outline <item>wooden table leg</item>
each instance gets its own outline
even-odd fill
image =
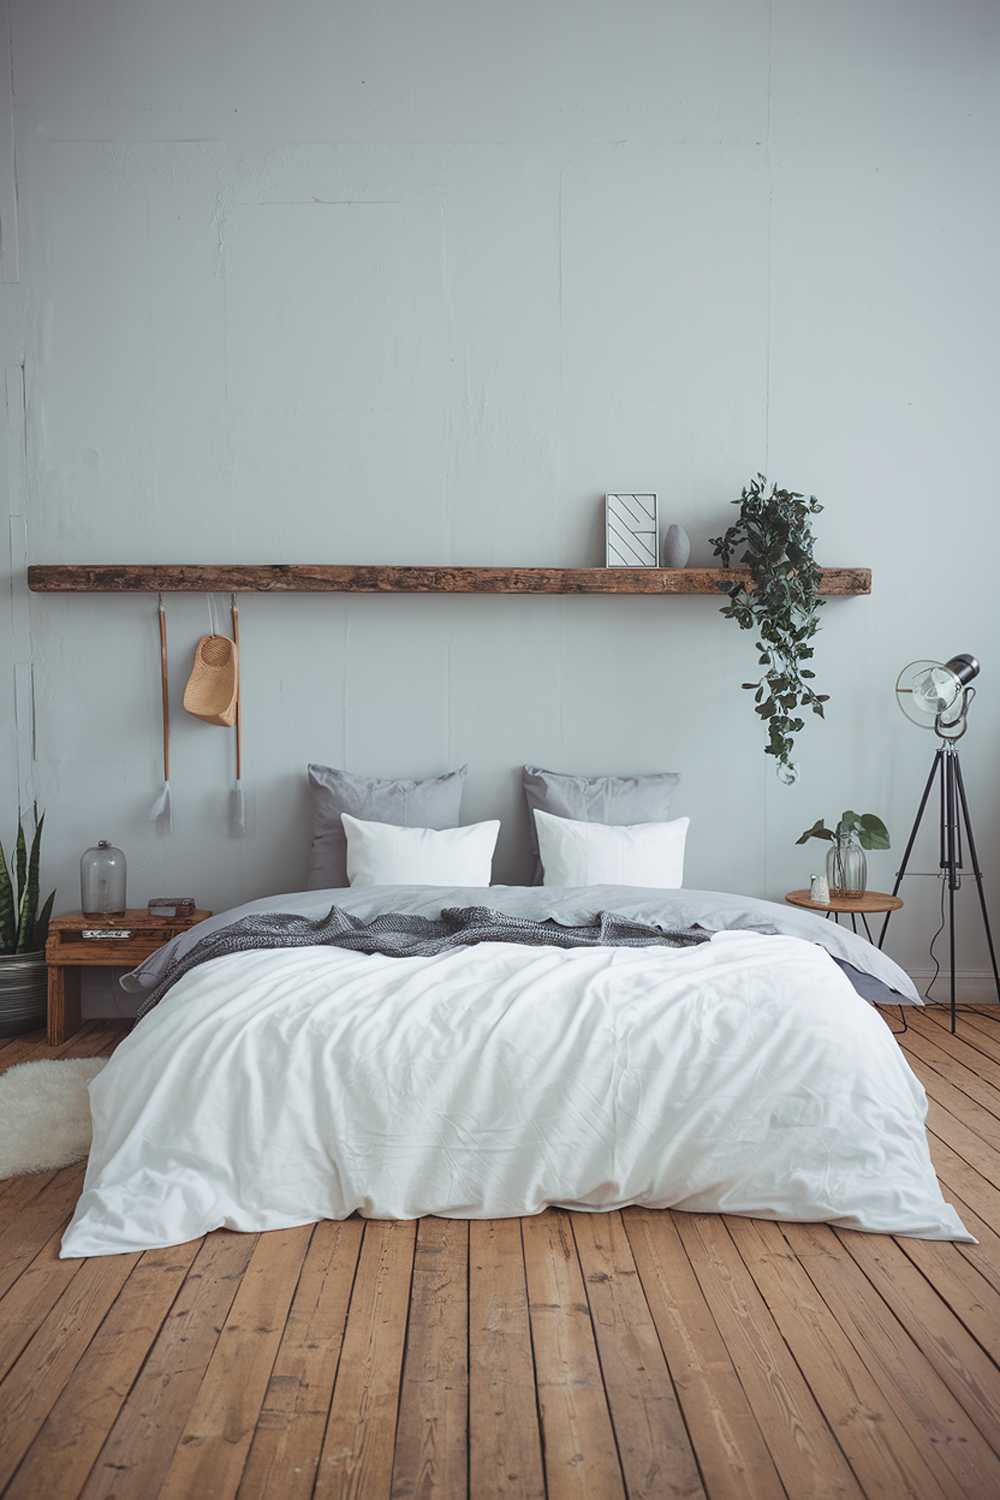
[[[59,1046],[78,1030],[81,1024],[81,985],[79,968],[60,965],[49,965],[48,972],[47,1040],[50,1046]]]

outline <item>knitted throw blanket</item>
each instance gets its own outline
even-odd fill
[[[633,922],[608,912],[600,912],[592,924],[568,927],[549,919],[541,922],[510,916],[483,906],[444,909],[439,918],[388,912],[365,922],[334,905],[326,917],[316,920],[284,913],[263,913],[247,916],[204,937],[167,969],[159,984],[144,998],[136,1017],[142,1019],[181,977],[199,965],[219,957],[254,950],[333,946],[356,952],[399,958],[432,956],[450,950],[491,941],[565,948],[604,946],[633,948],[651,946],[690,947],[709,941],[712,933],[698,927],[666,930]]]

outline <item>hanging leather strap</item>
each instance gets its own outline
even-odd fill
[[[162,592],[158,596],[158,607],[161,671],[162,725],[163,753],[163,766],[164,782],[170,782],[170,726],[167,630],[166,616]]]
[[[242,769],[242,689],[243,683],[242,662],[239,656],[240,641],[239,626],[239,612],[237,597],[234,592],[231,596],[231,609],[232,637],[237,650],[237,656],[240,661],[236,708],[235,733],[236,780],[240,782]]]

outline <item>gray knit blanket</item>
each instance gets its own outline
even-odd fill
[[[263,913],[247,916],[204,937],[168,968],[137,1010],[137,1019],[142,1019],[180,978],[194,968],[219,957],[255,950],[334,946],[356,952],[397,958],[433,956],[452,949],[488,942],[498,942],[566,948],[604,946],[635,948],[652,946],[689,947],[709,941],[712,933],[697,927],[666,930],[633,922],[609,912],[600,912],[593,924],[566,927],[552,920],[534,921],[505,914],[484,906],[443,909],[439,919],[400,913],[385,913],[365,922],[334,904],[326,917],[315,920],[293,914]]]

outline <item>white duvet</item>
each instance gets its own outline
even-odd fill
[[[248,952],[216,959],[186,974],[119,1048],[91,1088],[94,1137],[84,1190],[63,1241],[64,1257],[123,1252],[180,1243],[220,1226],[254,1232],[347,1215],[484,1217],[535,1214],[550,1204],[597,1211],[632,1204],[808,1221],[935,1239],[971,1239],[940,1191],[927,1154],[924,1093],[887,1028],[822,949],[799,938],[726,930],[696,949],[561,949],[490,943],[425,959],[364,956],[324,947]]]

